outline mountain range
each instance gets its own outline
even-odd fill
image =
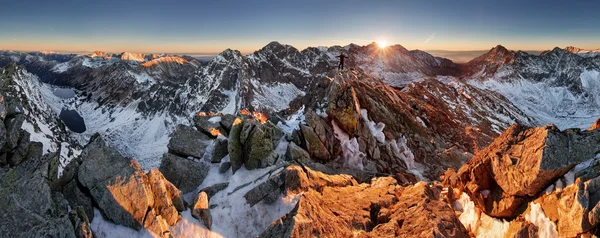
[[[498,184],[483,184],[465,174],[482,172],[470,161],[485,161],[495,150],[509,154],[498,138],[514,143],[532,137],[524,127],[546,127],[552,132],[564,130],[570,141],[581,134],[571,135],[571,130],[588,129],[600,116],[600,51],[578,49],[574,47],[556,48],[537,55],[507,49],[500,45],[462,65],[420,50],[408,50],[400,45],[381,48],[377,44],[317,47],[299,50],[289,45],[272,42],[248,56],[228,48],[206,63],[187,56],[125,52],[118,54],[97,51],[86,55],[0,51],[3,116],[7,141],[3,149],[9,167],[36,170],[23,160],[32,160],[35,146],[41,147],[42,155],[57,154],[57,178],[74,169],[90,174],[72,177],[58,186],[65,197],[71,196],[62,186],[74,182],[93,203],[86,210],[93,229],[107,231],[110,222],[154,234],[169,230],[146,224],[149,214],[159,214],[172,228],[168,232],[185,236],[164,211],[149,204],[145,213],[131,221],[121,219],[96,187],[102,187],[103,172],[163,182],[154,170],[159,167],[166,184],[182,191],[183,203],[197,204],[199,190],[225,183],[229,196],[213,191],[217,208],[208,209],[213,215],[213,230],[225,236],[274,236],[280,228],[302,237],[302,225],[288,225],[290,217],[309,216],[317,201],[330,201],[325,189],[366,184],[373,192],[396,201],[409,198],[386,193],[396,186],[405,185],[439,199],[442,188],[433,181],[451,177],[448,171],[458,170],[459,182],[445,181],[445,189],[460,188],[472,204],[491,217],[513,219],[526,213],[486,207],[490,198],[482,193],[507,194],[518,198],[520,206],[535,199],[541,190],[512,192],[500,181],[499,172],[485,178]],[[252,217],[257,202],[261,208],[278,210],[253,223],[241,223],[242,228],[227,227],[226,223],[236,222],[232,206],[243,206],[237,211]],[[552,176],[539,176],[545,188],[574,167],[573,161],[568,169],[552,167]],[[375,215],[363,229],[374,233],[376,225],[393,225],[377,218],[378,209],[371,208]],[[454,217],[459,232],[478,232]],[[337,70],[339,54],[347,55],[346,70]],[[298,197],[296,191],[310,188],[321,193]],[[315,179],[303,182],[295,179],[298,173]],[[169,192],[168,203],[176,207],[176,196]],[[528,152],[510,152],[513,157],[525,158]],[[204,226],[210,228],[205,216],[192,213],[184,216],[204,217]],[[183,180],[203,174],[188,186]],[[225,163],[233,169],[228,172],[218,173]],[[88,171],[95,166],[107,167],[106,171]],[[283,202],[279,198],[294,200],[295,207]],[[131,159],[132,164],[120,163],[122,158]],[[419,181],[429,181],[430,185],[419,187]],[[290,176],[300,185],[290,185]],[[173,213],[185,211],[178,206]],[[244,198],[248,203],[238,204]]]

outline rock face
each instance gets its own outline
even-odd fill
[[[0,230],[2,234],[12,237],[75,237],[73,226],[67,217],[68,211],[64,198],[51,187],[46,178],[50,177],[48,168],[51,156],[44,156],[44,157],[28,160],[5,172],[0,174]]]
[[[513,218],[523,210],[522,205],[545,189],[577,164],[594,157],[600,150],[600,146],[597,142],[600,138],[600,132],[595,130],[591,131],[560,131],[552,126],[531,129],[523,126],[513,125],[508,129],[488,147],[481,151],[458,171],[458,177],[460,181],[460,187],[471,196],[471,198],[482,211],[494,217]]]
[[[402,187],[397,184],[395,179],[388,177],[375,178],[369,184],[358,184],[350,176],[338,175],[331,176],[297,166],[289,166],[285,172],[284,190],[289,193],[303,192],[295,208],[283,217],[275,221],[260,237],[298,237],[329,236],[335,234],[336,237],[468,237],[468,233],[464,227],[458,220],[451,207],[439,198],[439,189],[423,182],[409,187]]]
[[[196,189],[201,184],[208,173],[209,167],[204,163],[181,157],[166,152],[163,156],[159,170],[164,175],[166,179],[172,183],[184,193],[190,192]]]
[[[264,168],[274,164],[280,158],[274,151],[283,135],[282,131],[275,125],[269,121],[262,123],[255,119],[248,119],[236,118],[232,124],[228,140],[228,148],[232,169],[235,173],[243,164],[248,169]]]
[[[181,193],[175,186],[166,180],[158,170],[153,169],[146,175],[135,160],[126,159],[113,149],[109,148],[98,135],[86,146],[81,155],[83,159],[78,171],[78,180],[82,186],[88,189],[94,202],[105,217],[116,224],[126,226],[138,230],[145,227],[159,236],[166,236],[168,232],[168,225],[174,225],[179,218],[179,212],[184,209]]]

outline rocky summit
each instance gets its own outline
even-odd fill
[[[274,41],[249,55],[230,49],[203,63],[192,57],[158,54],[96,52],[84,55],[0,52],[0,237],[594,237],[600,233],[600,128],[597,86],[600,58],[576,48],[556,49],[535,55],[498,46],[462,66],[419,50],[409,50],[399,45],[380,47],[376,44],[306,48],[301,50]],[[339,53],[348,55],[347,69],[335,70]],[[85,125],[83,132],[73,130],[70,112]]]

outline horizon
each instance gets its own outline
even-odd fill
[[[108,52],[181,52],[201,54],[217,54],[228,47],[248,55],[274,40],[302,49],[312,46],[346,45],[352,43],[363,45],[376,41],[398,42],[408,49],[419,49],[425,51],[477,51],[489,49],[500,43],[507,48],[518,50],[539,51],[572,45],[583,49],[600,49],[600,27],[594,10],[600,8],[600,1],[579,1],[572,3],[556,1],[506,1],[501,4],[469,0],[458,3],[444,1],[414,2],[381,1],[368,3],[359,1],[305,1],[297,3],[282,3],[273,1],[245,2],[226,1],[222,2],[164,2],[155,0],[143,1],[110,1],[101,3],[69,0],[64,4],[36,0],[25,3],[16,1],[5,3],[3,7],[11,10],[0,16],[0,25],[4,33],[0,38],[1,48],[25,51],[90,52],[101,50]]]
[[[60,54],[72,54],[83,55],[90,54],[96,51],[100,51],[115,54],[119,54],[125,52],[147,54],[164,54],[180,56],[190,56],[197,59],[206,60],[210,60],[227,49],[236,50],[236,49],[227,48],[219,52],[140,52],[128,51],[114,52],[97,49],[99,50],[81,51],[71,51],[43,50],[29,50],[7,49],[0,49],[0,51],[9,51],[29,53],[30,52],[48,52]],[[492,49],[466,50],[444,50],[434,49],[430,50],[414,49],[407,49],[408,50],[419,50],[424,51],[436,57],[440,57],[449,59],[455,63],[465,63],[487,52]],[[568,46],[562,47],[556,46],[548,49],[542,50],[506,49],[513,51],[522,51],[534,55],[538,55],[547,50],[551,50],[557,47],[563,49],[567,47],[573,47],[580,48],[569,44]],[[322,46],[308,46],[307,48],[299,49],[292,45],[279,42],[280,41],[270,41],[273,42],[277,42],[284,45],[289,45],[301,51],[311,47],[324,47]],[[244,55],[249,55],[259,50],[260,48],[251,52],[239,52]],[[390,43],[387,47],[394,46],[400,46],[405,47],[401,44]],[[339,45],[323,46],[325,47],[332,47],[336,46],[345,47],[346,45],[341,46]],[[585,50],[597,50],[595,49],[589,49],[579,48]],[[364,47],[368,45],[355,44]],[[369,44],[377,44],[375,41]],[[499,46],[503,46],[502,44],[498,44]],[[349,45],[356,43],[350,43]]]

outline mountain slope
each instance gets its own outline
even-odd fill
[[[600,57],[584,57],[559,48],[547,51],[538,56],[519,51],[519,52],[510,51],[501,46],[497,46],[485,54],[473,60],[466,64],[464,80],[475,86],[496,91],[502,94],[528,115],[536,119],[538,125],[553,123],[563,129],[574,127],[585,128],[600,116],[600,97],[597,92],[599,88]]]

